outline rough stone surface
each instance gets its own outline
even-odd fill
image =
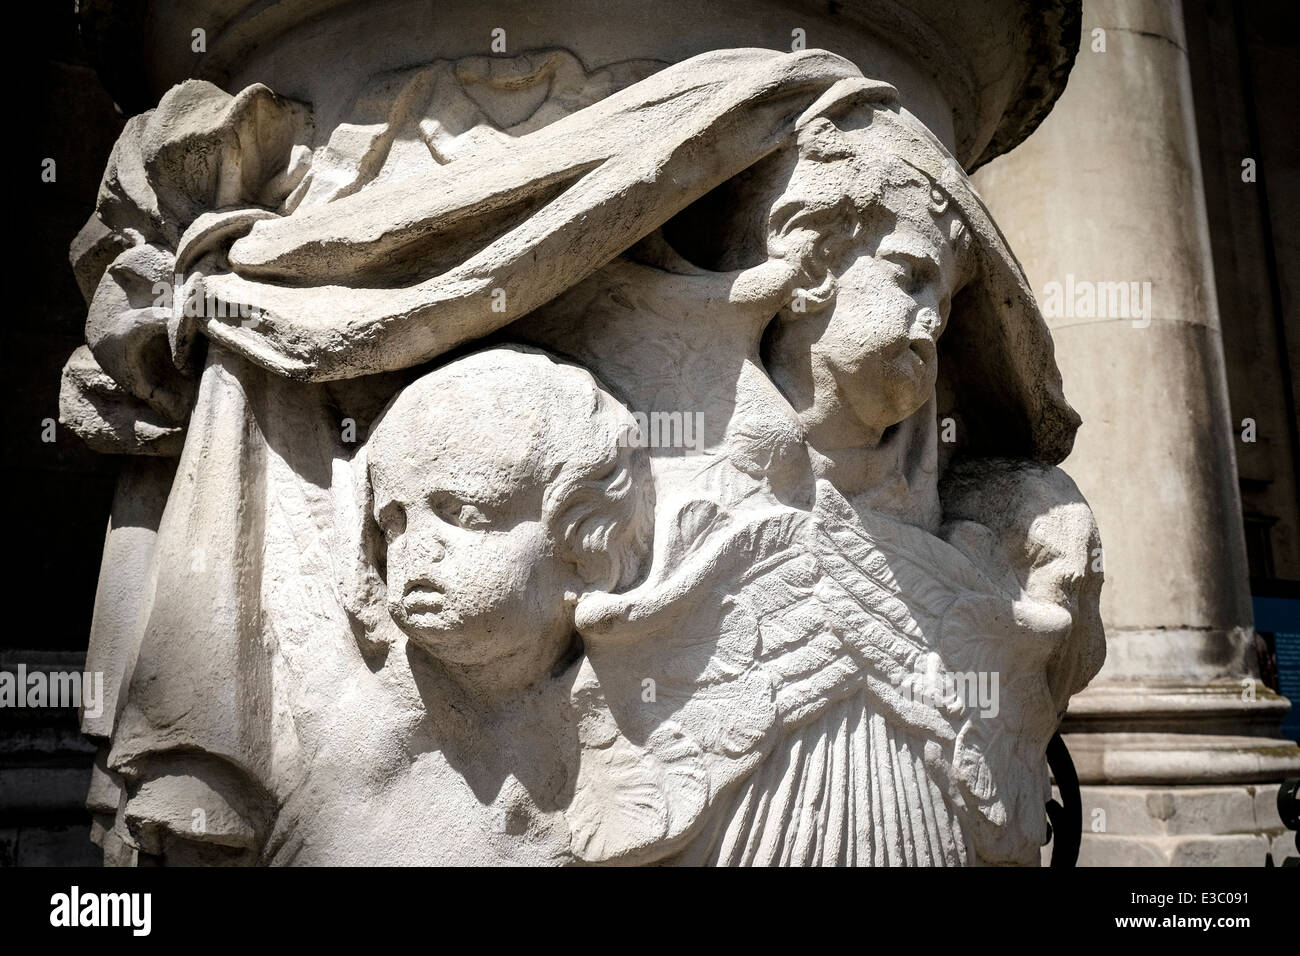
[[[1077,487],[1058,469],[1080,421],[1062,395],[1050,337],[1022,271],[955,157],[890,85],[828,51],[717,50],[676,62],[622,57],[595,68],[564,49],[540,48],[509,56],[439,58],[337,83],[328,106],[254,82],[231,94],[204,80],[185,81],[127,124],[105,172],[96,213],[72,249],[88,299],[87,340],[65,369],[61,420],[98,449],[129,455],[108,534],[88,667],[106,674],[109,708],[84,726],[102,745],[91,786],[92,835],[109,863],[385,863],[1036,864],[1045,833],[1046,747],[1069,701],[1103,665],[1097,527]]]

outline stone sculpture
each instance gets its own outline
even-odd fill
[[[74,265],[90,304],[86,342],[65,367],[62,419],[99,450],[129,454],[110,528],[88,666],[110,675],[106,715],[84,726],[104,742],[89,803],[110,862],[347,863],[1024,864],[1037,862],[1049,789],[1044,751],[1069,700],[1102,664],[1097,529],[1060,462],[1079,422],[1062,397],[1050,339],[1020,269],[957,162],[885,85],[829,52],[709,52],[674,65],[630,60],[589,72],[565,50],[440,62],[374,78],[336,125],[258,85],[235,95],[189,80],[127,126],[105,173],[96,213],[73,246]]]

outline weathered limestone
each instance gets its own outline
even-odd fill
[[[1300,748],[1275,736],[1287,703],[1258,681],[1230,419],[1180,5],[1098,1],[1085,4],[1082,51],[1057,110],[1023,146],[979,172],[977,179],[1042,299],[1051,284],[1150,284],[1123,312],[1099,292],[1096,307],[1046,310],[1067,386],[1086,423],[1066,467],[1094,506],[1105,545],[1107,664],[1095,684],[1071,704],[1067,736],[1085,791],[1084,863],[1262,863],[1280,825],[1275,811],[1253,795],[1300,769]],[[1170,829],[1161,814],[1130,813],[1132,805],[1186,808],[1208,793],[1212,810],[1190,814],[1196,822]],[[1105,811],[1088,828],[1090,811]]]
[[[544,3],[512,23],[481,4],[208,4],[213,44],[196,78],[178,84],[185,57],[156,60],[159,105],[129,122],[105,173],[99,204],[72,253],[88,300],[87,341],[65,370],[62,420],[100,449],[151,458],[127,472],[111,528],[90,656],[113,680],[114,711],[85,728],[104,745],[90,800],[108,860],[228,864],[601,863],[942,865],[1035,864],[1046,832],[1047,746],[1069,701],[1103,664],[1097,529],[1080,491],[1060,469],[1079,422],[1062,394],[1048,333],[1024,274],[964,172],[1022,139],[1051,105],[1070,57],[1076,5],[850,3],[839,16],[784,4],[620,6],[619,31],[565,3]],[[162,4],[135,31],[158,44],[189,23]]]

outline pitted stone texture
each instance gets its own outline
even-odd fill
[[[1263,866],[1270,851],[1277,865],[1288,855],[1294,855],[1294,834],[1285,830],[1276,810],[1277,785],[1265,784],[1233,787],[1154,788],[1115,786],[1082,788],[1084,828],[1079,865],[1196,866]],[[1104,833],[1094,829],[1104,823]]]
[[[956,158],[887,84],[828,51],[716,50],[669,66],[622,58],[591,69],[569,52],[544,47],[499,60],[471,55],[340,80],[320,103],[252,84],[232,95],[202,80],[176,86],[122,134],[76,259],[90,296],[87,341],[65,377],[63,420],[101,449],[177,460],[126,471],[109,534],[90,664],[110,677],[113,712],[86,725],[103,743],[90,800],[105,858],[113,863],[593,863],[951,865],[1035,863],[1045,831],[1046,747],[1069,700],[1103,665],[1097,527],[1077,487],[1055,464],[1069,452],[1079,419],[1063,398],[1049,335],[1024,275]]]

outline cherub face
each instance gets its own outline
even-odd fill
[[[873,254],[861,254],[838,278],[835,300],[823,329],[811,345],[814,377],[834,386],[840,407],[868,431],[877,435],[920,409],[933,392],[937,377],[937,343],[948,318],[951,299],[960,278],[960,266],[954,246],[922,202],[905,205]]]
[[[578,588],[572,566],[560,559],[541,515],[546,463],[534,460],[531,423],[506,415],[488,416],[449,397],[439,408],[404,407],[400,398],[371,437],[369,467],[375,518],[387,544],[386,577],[389,612],[400,628],[415,642],[446,663],[473,666],[488,665],[507,683],[512,672],[532,679],[545,673],[566,648],[572,630],[566,595]]]

